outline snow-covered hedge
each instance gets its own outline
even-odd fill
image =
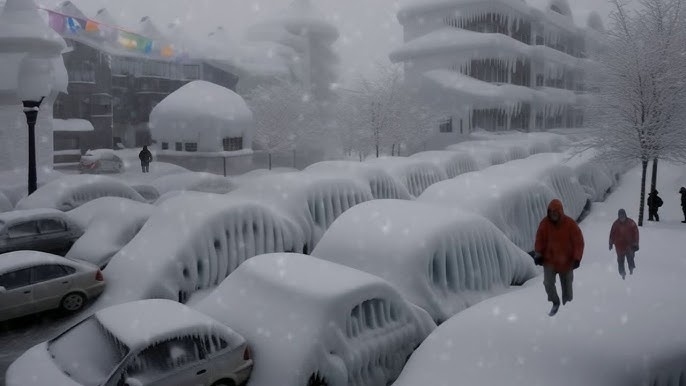
[[[522,160],[513,161],[506,164],[490,167],[479,172],[468,173],[432,186],[419,198],[420,201],[455,207],[481,214],[495,224],[508,238],[525,251],[532,251],[539,222],[546,216],[548,203],[555,198],[561,199],[565,207],[566,214],[575,219],[579,217],[588,203],[588,196],[571,169],[561,164],[563,158],[555,154],[541,154]]]
[[[338,175],[345,175],[362,181],[369,184],[374,199],[412,199],[406,187],[394,178],[381,167],[376,167],[367,163],[351,161],[323,161],[309,166],[304,170],[308,172],[327,173]]]
[[[113,197],[104,197],[89,202],[69,212],[68,216],[81,226],[85,231],[84,235],[75,242],[66,257],[89,262],[100,267],[106,265],[112,257],[134,238],[151,215],[154,209],[152,205],[137,202],[126,199]]]
[[[41,187],[31,195],[20,200],[17,204],[16,209],[52,208],[64,211],[69,211],[97,198],[106,197],[119,197],[141,202],[146,200],[132,188],[120,180],[108,176],[92,175],[71,175],[59,178]]]
[[[414,158],[431,162],[440,167],[446,174],[448,178],[453,178],[462,174],[474,171],[479,170],[476,160],[471,155],[462,152],[448,151],[424,151],[412,155],[411,158]]]
[[[509,240],[489,221],[478,215],[419,202],[395,200],[376,200],[356,206],[339,218],[327,232],[313,252],[314,256],[358,269],[381,277],[392,283],[410,301],[427,310],[438,323],[484,299],[505,291],[511,285],[520,285],[536,275],[532,259]]]
[[[10,211],[13,209],[13,206],[9,199],[8,199],[4,193],[0,192],[0,213]]]
[[[160,177],[152,181],[151,184],[161,195],[171,191],[192,191],[209,193],[224,194],[233,190],[236,186],[231,180],[225,177],[210,173],[200,172],[188,172],[184,173],[173,174]]]
[[[436,327],[426,312],[404,300],[392,286],[382,279],[360,271],[312,257],[295,254],[272,254],[254,257],[241,266],[207,297],[198,303],[194,308],[226,324],[246,338],[252,350],[255,363],[248,386],[298,386],[324,384],[332,386],[366,386],[389,385],[395,380],[413,350]],[[327,383],[315,383],[317,379]]]
[[[169,199],[156,209],[136,237],[114,256],[105,271],[108,282],[108,286],[99,303],[107,305],[148,298],[164,298],[184,302],[196,291],[216,286],[247,259],[259,254],[274,252],[301,252],[307,240],[299,226],[283,215],[256,201],[223,195],[193,192]]]
[[[373,199],[369,185],[357,179],[348,176],[328,175],[298,172],[275,175],[269,175],[254,179],[228,195],[258,200],[276,211],[283,213],[300,225],[306,236],[307,242],[306,254],[312,250],[326,230],[335,220],[339,216],[347,210],[356,205]]]
[[[407,189],[412,197],[417,197],[431,185],[448,178],[445,172],[439,167],[432,162],[405,157],[385,157],[371,159],[367,161],[370,164],[382,168],[403,184]]]

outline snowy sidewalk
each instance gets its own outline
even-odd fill
[[[523,289],[481,303],[446,321],[415,352],[395,386],[426,384],[436,386],[460,384],[477,386],[516,385],[576,386],[580,385],[619,386],[648,384],[666,385],[686,383],[686,297],[683,292],[686,273],[686,225],[682,224],[677,182],[681,172],[680,168],[662,164],[658,189],[666,204],[662,210],[663,223],[649,223],[641,229],[641,248],[636,258],[637,270],[623,282],[617,271],[615,251],[608,251],[609,230],[619,208],[625,208],[630,217],[636,218],[640,172],[635,169],[628,173],[615,193],[605,203],[595,204],[592,215],[581,225],[587,242],[582,266],[575,274],[573,302],[563,307],[555,318],[546,316],[551,304],[547,302],[541,277],[531,280]]]

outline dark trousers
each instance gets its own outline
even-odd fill
[[[142,172],[144,173],[148,173],[149,171],[149,164],[145,163],[143,163],[141,164]]]
[[[659,222],[660,220],[660,218],[658,212],[658,208],[649,208],[649,221],[655,221]]]
[[[556,285],[556,276],[560,275],[560,280],[562,292],[562,299],[563,303],[570,302],[573,298],[573,271],[562,273],[558,273],[552,268],[544,265],[544,285],[548,298],[548,300],[554,304],[560,304],[560,299],[557,292]]]
[[[686,206],[683,206],[682,209],[684,216],[684,221],[686,221]]]
[[[625,268],[625,260],[627,261],[630,274],[635,268],[635,252],[629,250],[626,254],[618,256],[618,266],[619,274],[624,277],[626,275]]]

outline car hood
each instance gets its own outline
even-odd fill
[[[51,358],[47,348],[47,343],[45,342],[31,348],[10,365],[6,374],[6,386],[31,386],[35,385],[68,386],[82,386],[70,378],[59,369]]]

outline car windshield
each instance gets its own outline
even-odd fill
[[[85,386],[96,386],[102,384],[127,355],[130,350],[108,331],[101,324],[95,317],[91,316],[48,344],[48,350],[57,366],[72,379]]]

